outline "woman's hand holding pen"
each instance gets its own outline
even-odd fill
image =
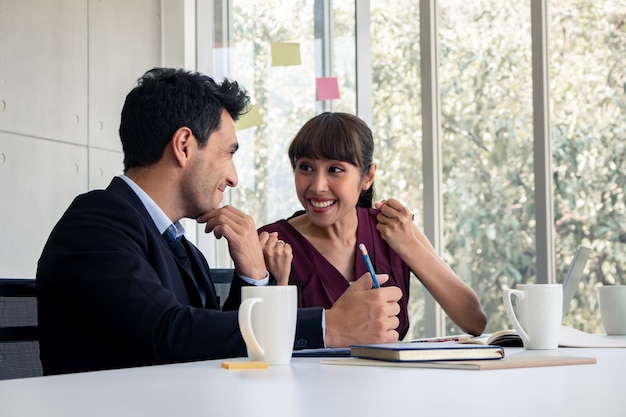
[[[398,315],[400,311],[399,301],[402,296],[402,291],[395,286],[383,287],[373,290],[373,281],[367,272],[353,283],[325,314],[325,343],[327,347],[347,347],[352,344],[363,343],[384,343],[397,341],[399,336],[396,330],[399,324]],[[389,277],[385,274],[378,274],[378,279],[381,284],[387,281]]]

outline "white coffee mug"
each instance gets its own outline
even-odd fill
[[[290,363],[292,354],[295,336],[297,313],[297,287],[292,285],[286,286],[272,286],[248,286],[242,287],[242,302],[240,306],[238,315],[240,330],[246,345],[248,356],[251,360],[267,362],[271,365],[282,365]]]
[[[607,335],[626,335],[626,285],[608,285],[598,287],[600,310],[602,323]]]
[[[504,290],[503,301],[507,314],[515,329],[522,339],[525,349],[557,349],[559,344],[559,337],[562,321],[563,289],[561,284],[522,284],[513,289]],[[512,296],[516,296],[517,316],[513,308]]]

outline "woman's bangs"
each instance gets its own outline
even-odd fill
[[[294,160],[302,158],[325,159],[336,160],[350,163],[357,166],[360,166],[358,159],[359,154],[358,150],[353,148],[359,143],[354,141],[350,132],[346,132],[336,127],[329,127],[331,128],[316,131],[305,137],[305,135],[295,139],[292,145],[291,153]]]

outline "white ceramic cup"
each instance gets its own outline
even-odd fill
[[[286,286],[248,286],[242,287],[242,302],[239,308],[238,318],[241,333],[245,342],[249,358],[254,361],[262,361],[274,365],[290,364],[295,336],[297,312],[297,287],[292,285]]]
[[[507,314],[515,329],[522,339],[525,349],[558,349],[560,331],[562,320],[563,294],[562,284],[522,284],[513,289],[504,290],[503,301]],[[517,315],[513,309],[512,296],[516,297]]]
[[[626,285],[609,285],[598,287],[600,310],[602,323],[607,335],[626,335]]]

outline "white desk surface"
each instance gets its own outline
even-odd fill
[[[79,417],[164,416],[273,416],[424,416],[430,414],[464,416],[626,416],[626,349],[560,349],[556,351],[525,351],[519,348],[507,348],[507,355],[561,355],[595,357],[598,364],[484,371],[321,365],[317,358],[297,358],[289,365],[271,367],[265,370],[228,370],[221,368],[221,360],[181,364],[0,381],[0,417],[29,416]]]

